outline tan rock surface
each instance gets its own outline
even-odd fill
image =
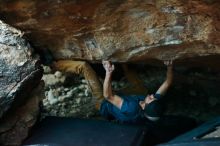
[[[40,52],[44,52],[48,48],[56,59],[76,59],[92,61],[99,61],[103,59],[109,59],[118,62],[124,62],[139,61],[151,59],[157,59],[162,60],[171,58],[180,60],[193,57],[215,55],[219,55],[220,51],[219,29],[220,23],[219,19],[220,15],[220,4],[218,0],[206,1],[208,0],[194,0],[190,1],[176,0],[154,0],[125,0],[121,1],[113,0],[107,0],[103,1],[99,0],[85,0],[81,1],[77,0],[71,1],[66,0],[46,1],[42,0],[34,1],[25,0],[19,1],[6,1],[0,0],[0,17],[6,22],[24,31],[27,37]]]

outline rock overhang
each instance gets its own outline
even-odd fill
[[[164,1],[160,0],[152,1],[134,1],[130,0],[116,1],[105,0],[107,1],[96,0],[90,1],[85,0],[81,1],[77,0],[73,1],[62,0],[58,1],[31,1],[26,0],[22,1],[0,1],[1,5],[0,16],[8,23],[24,31],[25,35],[34,46],[39,53],[44,52],[48,49],[56,60],[62,59],[79,60],[85,60],[91,62],[100,62],[104,59],[108,59],[115,62],[138,62],[155,59],[160,60],[174,59],[181,61],[187,59],[201,56],[205,57],[219,55],[220,51],[219,28],[219,18],[220,14],[219,9],[219,1],[214,1],[196,0],[190,1],[174,0]]]

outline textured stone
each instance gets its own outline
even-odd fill
[[[4,113],[10,108],[13,103],[14,108],[15,107],[22,103],[27,95],[31,92],[33,88],[37,86],[42,76],[42,70],[38,64],[39,58],[33,55],[33,50],[27,41],[22,38],[23,34],[22,32],[14,28],[9,26],[1,21],[0,22],[0,110],[0,119]]]
[[[87,83],[83,77],[79,75],[70,74],[66,74],[62,72],[59,72],[62,74],[62,78],[68,78],[72,76],[76,79],[74,80],[66,80],[63,82],[54,82],[54,84],[51,84],[51,82],[48,82],[48,78],[44,76],[46,76],[51,75],[49,76],[54,76],[56,79],[55,74],[49,74],[45,73],[42,79],[44,80],[45,84],[45,97],[46,97],[43,101],[42,114],[42,118],[46,116],[53,116],[78,117],[83,117],[83,118],[95,115],[97,112],[97,110],[95,110],[95,99],[96,98],[92,97],[91,91],[88,86]],[[69,82],[68,84],[65,82]]]
[[[67,0],[51,1],[39,0],[28,1],[30,0],[14,1],[16,0],[8,1],[0,0],[0,17],[8,23],[24,31],[26,35],[35,46],[39,53],[48,54],[52,54],[57,59],[79,59],[91,61],[99,61],[103,59],[108,59],[117,62],[123,62],[140,61],[152,59],[162,60],[169,59],[183,60],[194,57],[202,56],[219,55],[220,51],[219,29],[220,23],[219,19],[220,15],[220,2],[217,0],[191,0],[187,1],[181,0],[120,0],[122,1],[114,0],[75,0],[71,1]],[[44,55],[45,63],[52,58]]]
[[[29,131],[36,122],[39,116],[39,104],[43,97],[43,84],[40,84],[39,86],[32,91],[31,96],[29,96],[28,100],[26,100],[25,104],[17,108],[16,111],[11,112],[6,115],[2,120],[1,118],[0,127],[0,145],[3,146],[17,146],[21,145],[22,141],[28,136],[29,132]]]

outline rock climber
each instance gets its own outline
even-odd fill
[[[114,70],[114,65],[110,63],[112,62],[107,61],[103,61],[103,66],[106,72],[103,87],[103,95],[105,99],[104,100],[101,105],[100,109],[100,113],[105,117],[109,119],[112,118],[118,120],[119,122],[132,123],[137,123],[142,122],[146,119],[151,121],[155,121],[159,120],[162,115],[164,111],[162,100],[163,96],[164,96],[171,85],[173,78],[173,69],[172,60],[168,60],[170,61],[164,61],[164,63],[167,67],[166,79],[165,80],[156,92],[155,94],[151,94],[146,96],[138,95],[118,95],[113,92],[111,84],[112,74]]]

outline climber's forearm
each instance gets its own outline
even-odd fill
[[[106,73],[106,74],[103,86],[103,96],[106,98],[111,98],[113,95],[111,83],[112,73]]]

